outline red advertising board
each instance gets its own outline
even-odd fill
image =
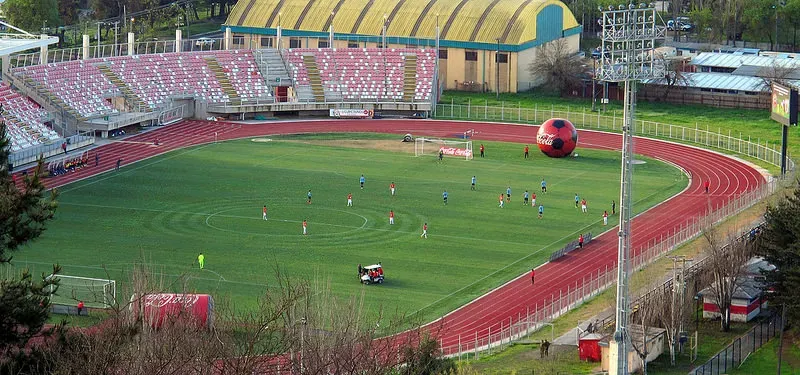
[[[444,155],[452,156],[467,157],[471,157],[472,155],[472,150],[468,149],[452,147],[442,146],[441,145],[440,150],[443,154]]]
[[[167,319],[185,319],[200,327],[207,327],[213,325],[213,314],[214,306],[213,299],[210,295],[204,294],[182,294],[162,293],[144,295],[138,304],[136,300],[132,302],[132,307],[139,305],[143,306],[144,320],[149,323],[152,327],[157,328],[164,324]]]

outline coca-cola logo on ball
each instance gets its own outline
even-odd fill
[[[576,147],[578,138],[577,131],[574,126],[567,119],[554,118],[546,121],[540,125],[537,135],[537,143],[540,150],[549,157],[558,158],[564,157],[570,155]]]

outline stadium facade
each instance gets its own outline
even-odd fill
[[[385,42],[387,48],[436,47],[437,27],[439,31],[439,82],[443,89],[478,91],[495,91],[499,85],[499,92],[514,92],[526,90],[533,86],[536,80],[528,71],[529,64],[536,58],[539,46],[560,39],[566,40],[570,51],[578,52],[582,27],[564,3],[552,0],[399,0],[241,0],[234,7],[222,29],[230,29],[228,36],[233,48],[329,48],[332,39],[334,48],[381,48]]]

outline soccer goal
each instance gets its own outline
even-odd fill
[[[114,280],[61,275],[51,275],[47,278],[58,278],[60,282],[55,294],[51,298],[51,302],[55,304],[74,305],[79,301],[83,301],[85,306],[90,307],[106,308],[112,306],[116,300],[116,283]]]
[[[438,156],[440,150],[444,156],[452,156],[464,158],[466,160],[473,160],[472,141],[457,141],[417,137],[415,140],[415,156],[419,157],[425,155]]]

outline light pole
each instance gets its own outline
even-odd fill
[[[499,100],[500,85],[499,81],[500,73],[499,66],[500,60],[499,56],[500,50],[500,38],[495,38],[497,45],[495,57],[496,83],[495,81],[496,89],[496,100],[500,101]]]
[[[602,35],[600,75],[603,82],[621,82],[625,86],[620,189],[620,220],[618,232],[617,285],[616,308],[616,328],[613,338],[611,350],[616,362],[610,369],[610,375],[627,375],[630,340],[628,329],[628,320],[630,311],[629,288],[628,284],[631,276],[630,264],[632,203],[631,197],[632,191],[633,137],[635,121],[636,95],[636,82],[640,80],[663,77],[666,72],[662,61],[656,61],[654,52],[655,40],[663,38],[664,30],[656,26],[657,13],[654,6],[645,4],[638,5],[628,4],[615,7],[611,6],[607,10],[599,9],[602,13]]]
[[[600,56],[596,57],[593,55],[592,57],[593,63],[592,88],[592,106],[591,110],[593,113],[596,109],[596,87],[597,65],[597,58]]]
[[[388,17],[385,13],[383,17],[382,37],[382,48],[386,50],[387,36],[387,23]]]

